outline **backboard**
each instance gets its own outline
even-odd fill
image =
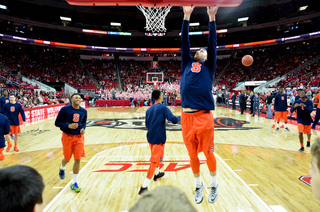
[[[137,6],[154,7],[177,6],[195,6],[202,7],[211,6],[228,7],[232,7],[239,6],[242,2],[242,0],[66,0],[69,4],[73,5],[86,6]]]

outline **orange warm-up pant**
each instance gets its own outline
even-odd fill
[[[210,172],[216,171],[216,159],[213,153],[214,151],[214,122],[213,115],[211,111],[201,111],[193,113],[188,113],[182,112],[181,118],[182,132],[184,142],[189,154],[190,158],[190,164],[194,175],[200,173],[200,162],[198,156],[198,152],[204,152],[207,160],[207,164]]]
[[[287,111],[277,111],[275,115],[276,118],[278,123],[280,122],[280,119],[284,119],[284,122],[287,123]]]
[[[310,134],[311,132],[311,124],[309,125],[304,125],[299,123],[298,125],[298,129],[299,133]]]
[[[151,162],[150,166],[147,173],[147,178],[151,179],[155,172],[156,167],[159,167],[160,162],[162,162],[164,154],[164,150],[165,144],[149,144],[151,152],[150,162]]]
[[[10,136],[12,134],[16,135],[14,134],[19,134],[20,132],[20,126],[18,125],[10,125],[10,134],[9,132]]]
[[[84,157],[84,135],[81,134],[77,135],[71,135],[63,132],[62,134],[62,138],[61,138],[63,146],[63,152],[65,160],[69,161],[71,159],[72,155],[74,155],[74,159],[79,160],[82,158],[80,157]]]

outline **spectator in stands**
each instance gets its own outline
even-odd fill
[[[254,98],[253,101],[254,102],[253,107],[253,112],[252,116],[255,116],[255,112],[257,112],[259,118],[260,116],[260,94],[258,93],[256,93]]]
[[[250,95],[250,114],[253,114],[254,102],[254,100],[253,100],[255,96],[253,92],[251,90]]]
[[[271,110],[273,97],[272,97],[270,92],[267,93],[266,103],[267,115],[267,119],[272,119],[272,112]]]
[[[197,211],[190,202],[184,192],[183,192],[177,188],[169,186],[160,186],[153,190],[144,194],[139,200],[138,202],[133,205],[129,212],[159,212],[166,211],[171,212],[176,211],[193,212]]]
[[[245,107],[246,101],[244,93],[244,91],[242,91],[239,97],[239,101],[241,114],[243,114]]]
[[[316,130],[315,129],[317,124],[318,124],[320,117],[320,92],[319,92],[314,99],[313,104],[317,107],[316,109],[316,113],[314,121],[311,128],[312,129]]]
[[[36,211],[36,205],[43,202],[42,194],[44,189],[44,185],[42,177],[36,170],[31,167],[20,165],[12,166],[0,169],[0,199],[1,211],[12,212],[32,212]]]
[[[234,91],[232,94],[232,109],[235,110],[236,108],[235,101],[236,103],[236,96]]]

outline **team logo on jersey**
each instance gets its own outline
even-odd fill
[[[79,122],[80,115],[76,113],[73,115],[73,122]]]
[[[199,73],[201,70],[201,66],[203,65],[197,62],[193,62],[192,65],[191,71],[195,73]]]
[[[284,96],[281,96],[281,100],[284,100]]]
[[[103,127],[119,129],[127,129],[148,130],[145,126],[145,119],[146,118],[142,117],[141,118],[125,119],[97,119],[87,120],[87,127],[97,127],[95,126]],[[238,130],[242,130],[261,129],[257,127],[245,127],[242,125],[249,124],[250,124],[250,122],[242,120],[238,120],[231,118],[215,118],[214,121],[214,125],[215,131]],[[166,130],[171,131],[181,131],[181,124],[174,124],[170,122],[166,122]]]
[[[9,100],[5,100],[6,103],[9,103]]]
[[[309,186],[311,187],[311,176],[302,176],[298,179],[303,182]]]
[[[11,106],[10,109],[11,112],[15,112],[15,107],[13,106]]]

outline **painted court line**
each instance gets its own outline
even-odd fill
[[[280,205],[270,205],[270,208],[275,212],[287,212],[287,210]]]
[[[252,195],[256,197],[261,204],[261,205],[265,206],[265,207],[268,211],[272,212],[272,211],[268,205],[251,189],[242,179],[242,178],[238,177],[240,176],[238,175],[234,172],[235,171],[230,168],[232,167],[229,167],[225,161],[217,154],[214,155],[220,160],[220,161],[230,172],[234,174],[235,177],[238,178],[239,181],[243,183],[246,188],[252,193]]]
[[[235,172],[235,171],[230,168],[227,164],[220,156],[215,153],[215,155],[226,168],[227,169],[242,183],[244,184],[244,185],[252,195],[256,197],[261,204],[261,205],[265,206],[266,210],[270,211],[271,212],[273,211],[250,187],[250,186],[243,181]],[[42,211],[47,212],[50,208],[58,200],[67,189],[71,189],[69,187],[71,183],[71,179],[66,186],[54,197],[44,209],[45,210]],[[79,174],[80,176],[82,172],[87,169],[87,168],[96,158],[101,157],[117,157],[115,156],[104,156],[100,155],[107,151],[112,149],[116,149],[118,147],[114,147],[114,148],[107,149],[100,152],[93,156],[87,164],[80,170]],[[176,156],[169,156],[166,158],[183,157],[190,157],[187,155],[180,155]],[[137,158],[142,157],[151,157],[149,156],[117,156],[120,157],[133,157]],[[71,191],[69,192],[74,192],[72,191]],[[281,211],[280,211],[278,212],[283,212]]]
[[[48,210],[60,197],[64,192],[65,191],[68,189],[69,189],[69,187],[72,181],[70,180],[66,186],[56,195],[44,209],[43,212],[49,211]],[[81,175],[82,171],[86,169],[89,165],[90,164],[92,163],[97,156],[99,154],[104,152],[105,151],[112,149],[113,149],[115,148],[112,148],[108,149],[98,153],[92,157],[88,163],[80,170],[79,175]]]

